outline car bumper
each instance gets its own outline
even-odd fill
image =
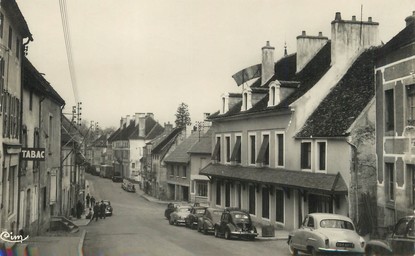
[[[321,252],[325,254],[336,254],[348,255],[346,254],[353,255],[364,255],[364,253],[365,253],[363,249],[362,250],[350,249],[334,248],[319,248],[319,252]]]
[[[258,233],[252,232],[235,231],[234,231],[230,233],[232,234],[230,235],[240,237],[242,238],[243,237],[250,237],[248,238],[257,237],[258,235]]]

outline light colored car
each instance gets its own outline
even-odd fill
[[[324,254],[342,254],[363,255],[365,251],[365,240],[357,234],[353,223],[351,219],[345,216],[335,214],[323,213],[313,213],[307,215],[304,219],[302,226],[298,229],[293,231],[289,234],[288,241],[289,249],[292,255],[298,255],[298,251],[309,253],[313,255]]]
[[[190,214],[191,206],[176,206],[174,210],[170,215],[169,223],[172,225],[174,224],[175,225],[185,224],[185,220],[188,215]]]

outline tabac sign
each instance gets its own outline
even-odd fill
[[[45,148],[22,148],[21,153],[22,160],[31,160],[44,161],[45,159]]]

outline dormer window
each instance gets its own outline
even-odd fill
[[[252,103],[251,98],[252,94],[250,89],[248,89],[244,91],[242,95],[243,100],[242,105],[242,111],[244,111],[248,110],[252,107]]]
[[[229,111],[229,94],[225,94],[223,95],[222,96],[222,103],[221,114],[223,114]]]
[[[272,83],[270,86],[269,92],[269,96],[268,107],[270,107],[275,106],[279,104],[281,99],[280,96],[280,84],[278,83]]]

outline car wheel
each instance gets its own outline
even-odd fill
[[[173,225],[173,221],[170,217],[169,222],[170,223],[168,224]]]
[[[231,231],[227,230],[225,232],[225,239],[230,240],[231,236],[230,237],[230,232]]]
[[[218,229],[219,228],[215,227],[214,234],[215,237],[219,237],[219,234]]]
[[[374,256],[383,255],[377,252],[371,248],[370,248],[366,250],[366,254],[365,255],[370,256]]]
[[[203,229],[203,231],[204,235],[208,235],[208,230],[205,226]]]
[[[297,248],[296,250],[292,245],[292,240],[290,240],[289,247],[289,251],[291,255],[295,256],[299,255],[298,254]]]
[[[314,247],[312,248],[311,249],[311,254],[312,256],[316,256],[319,255],[319,254]]]
[[[178,226],[177,220],[174,220],[174,225],[177,226]]]

